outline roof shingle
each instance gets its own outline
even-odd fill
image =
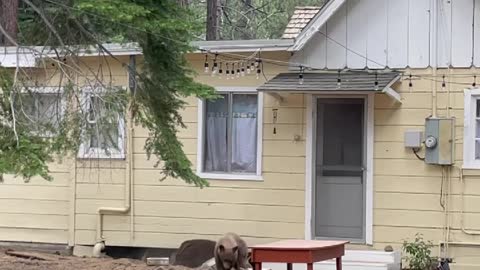
[[[300,6],[295,9],[294,13],[291,18],[283,33],[282,38],[289,39],[296,38],[298,35],[305,27],[316,14],[320,11],[321,7],[313,6]]]

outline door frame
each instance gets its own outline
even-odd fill
[[[305,239],[310,240],[314,239],[313,230],[314,223],[313,214],[313,188],[315,161],[316,144],[314,145],[316,135],[317,103],[318,98],[365,98],[365,120],[366,160],[365,183],[365,203],[364,207],[365,211],[365,231],[364,238],[360,241],[350,241],[353,243],[373,245],[373,168],[374,126],[374,97],[375,93],[369,93],[365,94],[361,93],[349,92],[340,94],[322,94],[320,93],[306,94],[307,127],[306,150],[306,163],[305,186]]]

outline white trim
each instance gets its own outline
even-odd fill
[[[215,89],[216,91],[221,93],[222,92],[226,93],[231,92],[241,92],[256,93],[258,92],[256,88],[254,87],[250,87],[232,86],[233,87],[225,86],[218,86],[220,87],[215,87]]]
[[[207,179],[228,180],[246,180],[259,181],[263,181],[263,177],[261,175],[251,174],[238,174],[218,173],[206,173],[200,172],[196,174],[202,178]]]
[[[365,98],[367,110],[365,116],[367,118],[366,129],[366,169],[365,192],[366,197],[365,204],[365,244],[369,245],[373,245],[373,198],[374,194],[373,185],[373,168],[374,136],[374,93],[363,94],[359,93],[355,95],[338,93],[335,95],[318,95],[306,94],[307,98],[307,104],[306,108],[307,116],[306,153],[305,193],[305,239],[310,241],[313,237],[312,228],[313,190],[313,167],[315,151],[314,150],[314,136],[316,113],[316,97],[328,98],[329,97],[351,97],[360,96]]]
[[[301,32],[296,38],[294,45],[287,50],[289,51],[298,51],[302,49],[305,45],[312,37],[331,17],[347,0],[329,0],[321,9],[317,14],[310,22]]]
[[[373,198],[374,194],[373,183],[373,175],[374,153],[374,100],[375,94],[372,93],[367,96],[367,156],[366,186],[366,210],[365,215],[366,215],[365,238],[366,244],[373,245]]]
[[[263,180],[262,171],[263,149],[263,118],[264,94],[257,91],[255,87],[238,87],[220,86],[215,88],[218,93],[258,93],[257,98],[257,155],[256,174],[226,173],[209,173],[203,172],[204,143],[205,121],[204,122],[205,101],[201,99],[197,99],[198,104],[197,115],[197,159],[196,174],[200,177],[206,179],[231,180],[238,180],[261,181]]]
[[[386,85],[382,91],[384,93],[394,99],[396,102],[401,103],[402,103],[400,94],[398,92],[391,88],[392,85],[399,80],[400,80],[401,76],[397,76],[397,77]]]
[[[387,87],[382,90],[383,94],[384,93],[395,100],[396,102],[401,103],[402,103],[400,94],[391,88],[389,87]]]
[[[91,147],[86,147],[87,141],[84,141],[80,144],[77,156],[78,159],[125,159],[126,154],[125,151],[125,140],[126,136],[125,123],[125,119],[123,115],[119,115],[118,120],[118,144],[119,150],[108,149],[111,153],[107,155],[103,149],[96,147],[97,148]],[[82,97],[83,101],[82,107],[84,111],[88,111],[88,105],[90,101],[90,97],[106,91],[104,88],[84,87],[84,92]],[[82,130],[82,134],[84,134],[85,130]],[[119,87],[125,89],[125,87]]]
[[[313,182],[313,160],[314,162],[313,153],[313,130],[315,129],[314,116],[316,112],[316,108],[314,108],[313,103],[314,102],[312,94],[306,94],[306,116],[307,123],[306,146],[306,160],[305,183],[305,240],[313,240],[312,225],[312,211],[313,198],[312,194],[313,192],[312,188]]]
[[[214,52],[250,52],[259,50],[264,51],[285,51],[295,43],[293,39],[259,39],[255,40],[227,40],[205,41],[195,41],[190,44],[198,49],[193,52],[199,53],[203,50]]]
[[[29,90],[34,94],[46,96],[51,95],[58,95],[58,96],[60,100],[59,104],[60,106],[60,117],[63,121],[67,107],[67,102],[63,96],[62,95],[64,92],[64,87],[62,86],[51,87],[45,86],[31,86],[29,87],[21,87],[20,90],[20,94],[23,95],[28,95],[29,93],[28,89]],[[38,132],[34,131],[31,131],[31,133],[45,138],[52,138],[56,136],[57,135],[53,132],[45,132],[42,134]]]
[[[474,144],[475,136],[475,117],[473,117],[476,111],[472,111],[476,106],[476,99],[480,98],[480,89],[477,88],[473,89],[464,89],[464,125],[463,148],[463,164],[462,168],[467,169],[480,169],[480,160],[474,160],[475,152],[475,142]]]

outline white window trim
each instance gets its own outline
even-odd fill
[[[88,150],[86,145],[89,141],[84,141],[80,144],[79,149],[77,154],[77,158],[82,159],[125,159],[126,154],[125,151],[125,136],[126,138],[125,129],[125,117],[119,117],[118,122],[118,130],[119,136],[118,141],[119,151],[110,149],[110,153],[108,156],[103,149],[96,147],[88,147]],[[88,109],[87,104],[88,104],[87,100],[93,95],[97,95],[103,91],[103,88],[99,89],[92,90],[92,87],[85,87],[84,92],[82,98],[82,102],[83,110],[85,111]],[[82,128],[82,136],[86,130],[83,129]],[[121,87],[125,89],[125,87]]]
[[[19,92],[23,95],[27,95],[28,93],[28,89],[32,89],[30,90],[35,94],[41,94],[39,95],[46,94],[57,94],[62,95],[64,91],[64,87],[62,86],[35,86],[31,87],[22,87]],[[36,131],[31,131],[32,134],[46,138],[52,138],[56,136],[56,134],[51,132],[46,132],[42,134]],[[60,111],[62,119],[65,115],[66,109],[66,100],[61,96],[60,95],[61,100],[60,101],[60,106],[61,110]]]
[[[307,106],[307,123],[306,146],[306,160],[305,183],[305,234],[304,236],[306,240],[314,240],[312,228],[313,222],[313,191],[314,145],[314,134],[316,115],[316,110],[314,105],[316,104],[316,97],[352,97],[359,93],[351,92],[341,93],[332,95],[320,93],[306,94]],[[357,242],[360,244],[373,245],[373,198],[374,194],[373,183],[373,176],[374,124],[374,93],[368,93],[366,96],[367,105],[366,103],[367,110],[365,115],[367,119],[366,126],[366,152],[367,158],[366,179],[365,221],[365,242]],[[352,241],[350,243],[358,243]]]
[[[257,155],[256,174],[228,173],[209,173],[203,172],[204,150],[204,139],[205,123],[204,115],[206,101],[202,99],[198,99],[198,111],[197,115],[198,119],[197,138],[197,168],[196,172],[199,177],[207,179],[230,180],[240,180],[263,181],[262,170],[262,159],[263,125],[263,93],[257,91],[256,87],[217,87],[215,88],[218,93],[258,93],[257,106]]]
[[[464,125],[463,148],[463,164],[462,168],[467,169],[480,169],[480,160],[475,160],[475,121],[475,117],[476,99],[480,99],[480,89],[477,88],[473,89],[464,89]]]

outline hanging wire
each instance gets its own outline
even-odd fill
[[[474,75],[474,80],[472,84],[472,87],[476,87],[476,75]]]
[[[124,23],[114,22],[107,17],[100,16],[97,14],[90,12],[58,2],[51,0],[45,0],[45,1],[58,6],[71,10],[73,10],[87,14],[106,21],[112,23],[126,27],[137,31],[146,33],[160,37],[171,41],[180,43],[184,45],[185,41],[173,39],[169,37],[157,34],[150,31],[139,28],[129,24]],[[358,52],[355,51],[343,44],[330,37],[325,33],[318,31],[318,33],[324,36],[328,39],[350,52],[355,54],[360,57],[365,59],[370,62],[374,63],[381,66],[384,66],[384,64],[379,63]],[[279,65],[299,67],[301,65],[307,67],[303,64],[300,64],[283,61],[272,59],[263,58],[263,61]],[[461,73],[449,75],[456,77],[463,77],[467,78],[472,76],[472,74],[462,74]],[[430,75],[428,74],[415,77],[428,78],[435,78],[436,76]],[[308,67],[309,70],[325,70],[325,68]],[[459,85],[472,85],[469,83],[458,83],[450,82],[448,83]],[[370,72],[367,70],[349,70],[352,72]],[[198,41],[204,41],[204,40],[198,37]],[[245,57],[242,55],[236,55],[242,58]],[[221,53],[226,55],[229,53]],[[435,79],[431,81],[436,81]],[[253,71],[253,68],[250,69]],[[248,74],[248,68],[247,71]]]
[[[154,35],[171,41],[180,43],[184,45],[185,41],[172,39],[172,38],[154,33],[150,31],[139,28],[125,23],[113,22],[109,18],[100,16],[97,14],[89,12],[54,1],[50,0],[45,0],[45,1],[55,5],[60,6],[67,9],[81,12],[109,22],[109,23],[113,23],[138,31]],[[324,36],[328,39],[340,46],[344,48],[348,51],[353,53],[365,59],[370,62],[374,63],[381,66],[386,66],[383,64],[375,61],[362,54],[355,51],[343,44],[330,37],[325,33],[318,31],[318,33]],[[302,66],[307,67],[304,64],[293,63],[274,59],[263,58],[262,60],[266,62],[276,65],[287,66],[292,66],[297,67]],[[428,74],[422,75],[416,75],[417,78],[425,79],[430,81],[439,82],[435,79],[439,75],[435,76]],[[472,77],[472,74],[462,73],[448,75],[454,77],[463,77],[465,78]],[[243,55],[237,55],[229,53],[222,53],[222,55],[230,55],[240,57],[240,59],[251,59],[251,57],[247,57],[247,58]],[[366,73],[364,72],[370,73],[370,70],[348,70],[351,72]],[[326,68],[322,68],[308,67],[309,71],[310,70],[321,70],[327,72]],[[474,84],[467,83],[449,82],[450,84],[461,85],[472,85]],[[198,41],[205,41],[202,39],[198,38]],[[253,67],[251,67],[249,71],[253,71]],[[409,87],[412,87],[410,79]],[[257,78],[259,73],[257,68]],[[255,63],[257,65],[258,63],[258,59]],[[249,73],[248,68],[246,73]],[[206,62],[206,66],[209,64]],[[474,83],[476,87],[476,82],[474,82]]]

